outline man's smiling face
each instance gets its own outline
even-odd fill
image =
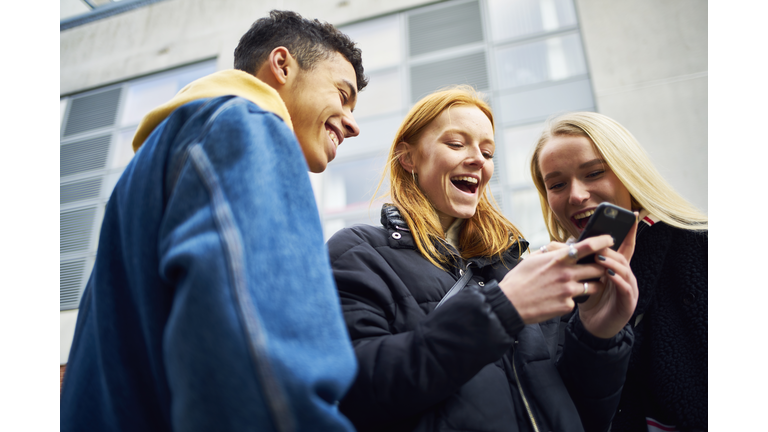
[[[291,89],[283,98],[289,111],[296,135],[310,170],[315,173],[323,172],[329,162],[335,158],[337,149],[345,138],[358,136],[359,130],[352,113],[357,100],[356,75],[352,64],[338,53],[333,53],[329,58],[319,60],[310,70],[299,70]]]

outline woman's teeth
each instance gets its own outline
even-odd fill
[[[451,181],[454,186],[460,190],[467,193],[473,194],[477,191],[478,185],[478,179],[473,177],[465,176],[457,176],[451,178]]]
[[[588,217],[589,217],[594,214],[595,210],[593,208],[592,210],[588,210],[580,213],[575,214],[573,217],[578,220],[581,219]]]
[[[452,181],[462,181],[473,184],[477,184],[478,180],[477,179],[473,177],[463,176],[459,176],[451,178]]]
[[[579,229],[584,229],[586,226],[591,216],[596,212],[593,208],[592,210],[588,210],[574,215],[573,218],[575,222]]]

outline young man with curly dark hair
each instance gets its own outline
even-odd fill
[[[107,205],[94,267],[81,301],[76,330],[62,389],[60,430],[164,431],[169,430],[352,431],[352,426],[336,407],[355,376],[356,364],[341,314],[308,171],[323,172],[344,139],[360,133],[352,114],[358,92],[366,86],[359,48],[333,26],[289,12],[272,11],[269,16],[256,21],[235,50],[235,69],[220,71],[189,84],[167,103],[146,114],[132,141],[136,154],[118,182]]]

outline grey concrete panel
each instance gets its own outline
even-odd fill
[[[271,9],[277,8],[297,11],[304,16],[340,25],[433,2],[435,0],[390,0],[386,2],[375,0],[342,1],[338,0],[287,0],[283,1],[263,0],[167,0],[60,32],[60,94],[68,94],[214,57],[219,70],[232,67],[233,52],[240,38],[255,20],[268,14]]]
[[[707,195],[707,144],[708,7],[706,2],[699,0],[576,0],[582,36],[595,95],[597,111],[616,119],[631,131],[645,148],[661,173],[684,197],[706,213],[708,204]]]
[[[599,96],[599,111],[619,122],[630,131],[646,150],[657,168],[668,182],[685,198],[700,209],[706,212],[708,207],[708,170],[707,87],[708,78],[704,76],[699,78],[665,83],[636,88],[632,90]]]
[[[83,14],[88,13],[90,10],[82,0],[60,0],[60,19],[62,20]]]
[[[708,46],[707,33],[708,3],[700,0],[576,0],[577,11],[586,52],[596,93],[609,89],[643,82],[699,73],[707,70],[707,52]]]

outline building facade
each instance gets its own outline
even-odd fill
[[[426,94],[449,84],[471,84],[486,95],[495,112],[497,149],[491,191],[505,215],[515,223],[534,246],[548,242],[535,189],[529,177],[528,161],[544,120],[556,113],[577,110],[597,111],[619,120],[640,140],[663,175],[680,193],[701,209],[707,212],[707,3],[699,0],[634,0],[623,2],[607,0],[448,0],[442,1],[310,0],[126,0],[111,2],[104,0],[92,10],[61,17],[60,264],[61,363],[67,360],[79,299],[93,263],[103,211],[115,183],[132,156],[130,142],[137,123],[148,110],[165,101],[187,83],[211,72],[232,67],[234,47],[253,21],[275,8],[292,10],[334,24],[358,42],[371,83],[360,95],[355,115],[361,130],[359,137],[346,141],[325,173],[311,175],[326,237],[343,227],[358,223],[378,224],[381,189],[374,197],[394,131],[413,103]]]

